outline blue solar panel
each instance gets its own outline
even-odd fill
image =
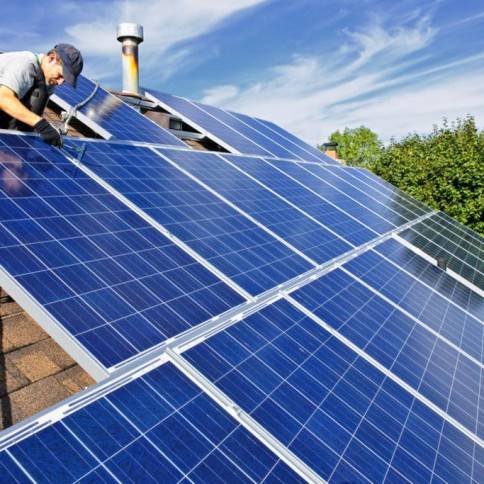
[[[410,273],[415,277],[435,290],[479,319],[484,321],[484,302],[483,298],[466,286],[465,286],[454,278],[416,254],[406,247],[394,240],[390,239],[384,243],[377,246],[374,250],[383,255],[394,263],[399,267]]]
[[[228,111],[201,103],[196,102],[150,89],[148,93],[162,104],[165,109],[184,118],[188,124],[193,123],[201,130],[212,136],[215,141],[223,143],[231,152],[235,150],[241,154],[262,155],[281,158],[298,159],[334,164],[338,162],[273,124],[244,115]]]
[[[254,295],[276,286],[311,269],[312,265],[285,245],[185,175],[149,149],[96,143],[89,146],[84,160],[90,168],[159,223],[190,246],[221,271],[250,293]]]
[[[380,196],[387,197],[398,200],[398,203],[405,206],[415,213],[423,214],[429,211],[426,205],[402,191],[383,179],[375,175],[367,169],[340,167],[334,166],[331,170],[340,177],[348,180],[352,185],[359,186],[364,191],[371,190]]]
[[[450,217],[443,212],[439,212],[436,217],[439,222],[442,229],[445,232],[458,235],[470,243],[474,246],[482,251],[484,250],[484,238],[474,231],[458,222],[454,219]]]
[[[250,116],[230,111],[228,112],[246,124],[272,140],[287,150],[291,155],[289,158],[321,162],[320,153],[313,154],[312,151],[307,151],[280,134],[272,130],[261,122]]]
[[[395,225],[369,209],[378,203],[374,200],[365,205],[357,203],[354,199],[350,198],[355,191],[340,191],[338,185],[333,185],[321,179],[317,178],[294,162],[279,160],[275,160],[271,164],[269,159],[247,158],[237,156],[225,155],[228,160],[270,188],[283,197],[302,209],[307,213],[355,246],[363,244],[383,233],[394,229]],[[408,221],[399,219],[399,224]],[[398,221],[393,217],[395,223]]]
[[[326,166],[321,170],[316,167],[305,164],[302,166],[311,171],[316,175],[328,180],[335,180],[342,188],[351,187],[352,192],[356,190],[382,203],[391,208],[403,217],[409,220],[429,212],[429,208],[423,204],[419,203],[397,188],[392,186],[382,187],[375,183],[365,175],[366,170],[354,168],[344,168],[333,166]]]
[[[175,146],[187,146],[167,130],[159,126],[101,87],[100,86],[94,97],[78,111],[83,114],[110,133],[115,139],[150,142]],[[84,100],[94,91],[95,85],[92,81],[80,75],[76,90],[65,83],[55,90],[55,94],[72,107]]]
[[[347,173],[352,173],[352,170],[343,170],[337,167],[308,164],[299,164],[299,166],[310,172],[318,178],[319,182],[323,181],[338,188],[341,191],[347,194],[353,199],[352,203],[347,204],[350,208],[356,202],[367,207],[376,214],[388,221],[397,226],[414,219],[431,211],[430,208],[416,208],[410,205],[407,200],[396,189],[388,195],[373,192],[368,186],[364,187],[358,187],[358,183]]]
[[[0,135],[1,169],[0,204],[0,264],[27,292],[107,368],[235,306],[243,301],[242,297],[112,195],[69,162],[57,151],[47,146],[39,138]]]
[[[484,410],[479,408],[479,394],[483,367],[467,356],[463,350],[469,350],[470,338],[481,338],[478,343],[482,346],[482,327],[479,332],[473,324],[467,329],[465,345],[459,342],[463,332],[462,311],[455,307],[447,306],[448,312],[435,319],[433,312],[418,316],[438,334],[431,333],[428,329],[387,302],[347,273],[338,269],[292,293],[295,299],[404,381],[471,431],[484,436]],[[413,293],[413,300],[407,299],[405,303],[414,302],[415,314],[424,310],[425,304],[432,294],[423,291],[424,301],[418,298],[422,295]],[[416,286],[409,286],[407,280],[404,286],[391,285],[391,290],[405,293]],[[373,277],[387,278],[385,272],[380,273],[377,266]],[[452,339],[462,351],[457,350],[443,338]],[[357,265],[358,258],[348,264],[349,268]],[[394,300],[400,299],[395,295]]]
[[[220,121],[205,112],[189,101],[185,99],[156,91],[150,89],[149,93],[162,103],[164,108],[171,112],[176,114],[185,119],[188,124],[193,123],[200,129],[212,135],[227,148],[232,150],[234,149],[242,153],[270,156],[272,154],[267,151]]]
[[[326,155],[322,152],[316,148],[308,144],[274,123],[270,121],[263,120],[258,118],[254,118],[256,122],[260,123],[267,128],[308,152],[312,157],[305,157],[304,159],[308,161],[316,161],[323,162],[327,164],[332,164],[339,165],[338,161]]]
[[[158,150],[212,188],[298,249],[319,263],[323,263],[351,249],[353,247],[337,235],[311,219],[282,199],[245,175],[230,165],[218,155],[208,153],[192,152],[177,150],[162,149]]]
[[[273,156],[283,158],[298,158],[298,157],[273,140],[264,133],[247,124],[240,119],[229,113],[219,108],[213,107],[205,104],[193,102],[193,103],[202,110],[211,115],[226,125],[230,127],[267,151]]]
[[[27,476],[37,482],[132,482],[263,482],[303,482],[298,476],[266,447],[220,408],[168,362],[142,377],[103,397],[1,453],[0,459],[7,476],[24,481]],[[14,464],[11,457],[19,464]]]
[[[471,439],[338,340],[311,319],[301,313],[285,301],[280,301],[250,316],[184,353],[184,357],[210,380],[323,478],[335,482],[360,482],[366,479],[372,482],[401,482],[407,480],[414,482],[467,482],[482,475],[482,464],[479,460],[479,450]]]
[[[465,312],[458,306],[445,298],[433,289],[438,287],[439,278],[430,287],[401,270],[399,266],[393,264],[380,255],[373,251],[369,251],[343,266],[350,272],[416,318],[440,334],[452,343],[480,362],[483,361],[483,353],[482,342],[484,338],[484,324],[476,318]],[[484,314],[481,309],[481,316]]]
[[[463,277],[482,290],[484,290],[484,265],[483,252],[480,247],[476,244],[467,240],[462,236],[456,233],[450,233],[446,230],[442,230],[442,219],[436,214],[430,218],[419,223],[400,234],[401,237],[436,260],[442,258],[451,270]]]

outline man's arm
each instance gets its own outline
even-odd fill
[[[0,110],[3,111],[12,117],[32,127],[34,127],[42,118],[29,110],[22,104],[13,90],[6,86],[0,84]]]
[[[61,147],[63,146],[63,138],[59,131],[55,128],[47,121],[41,117],[27,109],[19,100],[14,92],[8,87],[1,85],[0,88],[0,110],[2,110],[14,118],[30,126],[41,135],[42,139],[47,143],[54,146]]]

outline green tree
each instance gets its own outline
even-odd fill
[[[338,144],[337,152],[339,158],[346,161],[347,165],[365,166],[376,161],[380,157],[383,144],[379,139],[378,135],[365,126],[361,126],[357,128],[351,129],[346,127],[342,133],[338,130],[330,135],[329,140]]]
[[[431,134],[427,135],[410,134],[399,141],[392,140],[389,145],[381,151],[381,156],[375,158],[366,166],[375,173],[435,209],[441,210],[484,235],[484,132],[478,132],[473,117],[469,116],[449,124],[445,118],[442,127],[435,126]]]

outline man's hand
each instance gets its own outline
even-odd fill
[[[63,144],[63,138],[61,134],[54,126],[44,119],[39,120],[33,127],[34,130],[41,135],[42,138],[47,144],[61,148],[62,148]]]

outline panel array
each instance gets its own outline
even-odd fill
[[[332,158],[326,155],[319,150],[303,141],[284,129],[274,123],[270,121],[263,120],[258,118],[254,118],[255,122],[257,122],[294,144],[309,154],[309,156],[302,156],[303,159],[310,161],[314,161],[323,162],[327,164],[333,164],[337,166],[338,162]]]
[[[192,124],[201,131],[207,134],[211,134],[214,140],[226,148],[231,151],[235,150],[242,153],[256,154],[267,156],[271,154],[245,137],[203,111],[186,99],[150,90],[154,98],[166,109],[170,112],[179,116],[189,124]]]
[[[0,135],[1,178],[0,195],[0,263],[25,291],[104,365],[109,367],[235,306],[244,301],[242,297],[112,195],[78,169],[58,152],[41,142],[38,138]]]
[[[480,404],[480,384],[483,372],[482,361],[482,323],[421,284],[375,254],[371,252],[362,255],[343,266],[298,290],[292,294],[293,298],[403,381],[457,421],[471,432],[484,437],[484,410]]]
[[[193,125],[221,144],[231,152],[254,155],[262,155],[281,158],[298,159],[336,164],[336,161],[310,146],[271,123],[265,122],[243,115],[157,91],[149,90],[148,95],[158,102],[168,111],[179,116],[189,124]]]
[[[90,145],[84,160],[95,173],[202,256],[252,295],[259,294],[305,272],[313,267],[310,263],[250,220],[171,165],[153,151],[143,148],[103,144]],[[173,152],[173,158],[184,154],[196,156],[193,152]]]
[[[205,183],[235,205],[267,227],[294,247],[320,264],[344,253],[354,247],[336,233],[311,218],[301,209],[292,205],[281,197],[265,188],[229,164],[221,157],[215,154],[194,152],[178,150],[160,149],[159,152],[172,160],[178,165]]]
[[[118,98],[101,87],[98,87],[96,95],[84,106],[77,111],[82,114],[111,134],[114,139],[149,142],[182,147],[187,146],[167,130],[157,125]],[[65,83],[55,90],[55,95],[72,107],[83,101],[94,92],[95,86],[94,82],[80,75],[75,89]]]
[[[429,482],[433,481],[466,482],[478,480],[483,470],[473,441],[436,413],[312,320],[282,299],[185,352],[183,356],[198,370],[323,478],[335,482],[398,482],[406,480],[413,482]]]
[[[0,461],[5,473],[20,482],[80,482],[234,482],[303,482],[298,476],[266,447],[219,407],[169,362],[94,402],[1,453]]]
[[[397,220],[393,217],[393,223],[371,210],[372,205],[377,205],[376,201],[368,201],[366,206],[357,202],[352,196],[352,191],[344,192],[338,187],[338,183],[333,184],[316,177],[294,162],[279,160],[275,160],[271,163],[257,158],[243,158],[230,155],[226,155],[227,159],[281,196],[297,206],[355,246],[361,245],[378,236],[395,228],[397,224],[401,224],[409,221],[401,218]]]
[[[76,340],[79,347],[107,370],[195,327],[202,330],[181,356],[172,359],[184,373],[169,362],[101,397],[94,388],[90,403],[0,453],[0,467],[12,481],[143,481],[300,482],[300,478],[265,445],[267,435],[257,431],[247,414],[286,448],[281,454],[287,462],[299,459],[324,479],[335,481],[477,482],[483,474],[484,409],[481,388],[484,353],[484,300],[470,288],[410,249],[406,240],[434,258],[445,257],[451,269],[482,288],[484,270],[482,238],[440,213],[361,253],[361,246],[431,213],[428,208],[364,170],[322,164],[325,156],[271,123],[160,94],[194,121],[235,149],[260,157],[88,141],[81,168],[35,137],[0,134],[0,262],[4,280],[12,279],[38,310],[35,317],[50,319]],[[133,117],[133,131],[127,114],[111,115],[99,108],[106,129],[160,143]],[[346,254],[349,261],[314,280],[314,268]],[[199,325],[230,310],[233,317],[218,333],[213,324]],[[285,298],[273,290],[296,278],[301,286]],[[70,97],[71,105],[87,95],[92,86],[82,79],[78,98]],[[231,399],[230,414],[210,397],[216,395]],[[109,106],[108,93],[100,90],[94,99]]]
[[[400,236],[436,260],[442,259],[449,268],[482,290],[484,290],[484,261],[482,244],[474,237],[469,238],[468,233],[465,229],[460,230],[455,228],[456,222],[451,225],[439,213],[401,233]]]

